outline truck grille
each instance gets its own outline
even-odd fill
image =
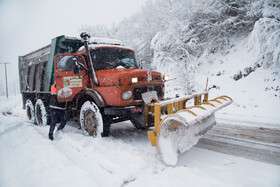
[[[142,87],[134,88],[133,93],[133,99],[136,100],[142,100],[142,96],[141,94],[146,92],[149,91],[156,91],[158,95],[158,97],[163,97],[163,92],[161,86],[151,86],[149,87]]]

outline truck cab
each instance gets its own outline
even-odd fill
[[[87,61],[87,56],[84,47],[81,47],[76,53],[57,54],[54,61],[55,67],[55,82],[58,90],[59,90],[65,87],[70,87],[74,92],[68,97],[58,97],[60,102],[67,102],[71,101],[82,92],[86,90],[92,90],[99,94],[102,99],[103,105],[107,107],[115,107],[138,106],[142,104],[142,99],[141,94],[150,90],[155,90],[159,97],[163,97],[163,82],[161,74],[158,72],[145,70],[140,68],[136,61],[135,54],[132,49],[124,46],[105,44],[90,44],[89,47],[91,57],[93,61],[93,65],[98,82],[97,84],[91,84],[89,68]]]

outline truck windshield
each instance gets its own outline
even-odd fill
[[[126,49],[114,48],[97,48],[99,49],[92,50],[91,53],[92,59],[94,63],[94,68],[97,70],[104,69],[123,68],[129,69],[130,68],[137,68],[137,64],[135,58],[134,52],[130,50]]]

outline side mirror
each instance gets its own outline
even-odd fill
[[[74,66],[73,69],[74,74],[79,74],[81,69],[80,65],[79,65],[76,61]]]

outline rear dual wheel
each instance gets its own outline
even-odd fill
[[[47,125],[48,119],[47,111],[46,107],[44,103],[41,99],[38,99],[35,104],[35,107],[33,104],[31,100],[29,98],[26,102],[25,106],[26,110],[26,114],[28,119],[29,120],[35,124],[39,126],[42,126]]]
[[[35,124],[39,126],[43,126],[47,125],[48,118],[47,111],[46,107],[44,103],[41,99],[39,99],[36,101],[35,108]]]
[[[26,113],[28,120],[32,121],[33,123],[35,122],[35,118],[34,114],[35,116],[34,110],[34,106],[31,100],[28,99],[26,102],[25,106],[26,112]]]
[[[80,112],[80,120],[81,128],[84,134],[96,137],[97,136],[102,136],[104,137],[109,135],[109,132],[110,124],[105,120],[103,129],[103,121],[101,113],[98,107],[95,103],[90,101],[86,101],[82,106]],[[32,100],[27,100],[26,105],[26,111],[28,119],[35,123],[35,124],[39,126],[43,126],[47,125],[48,119],[47,109],[44,103],[41,99],[38,99],[35,104],[35,107],[31,101]]]

